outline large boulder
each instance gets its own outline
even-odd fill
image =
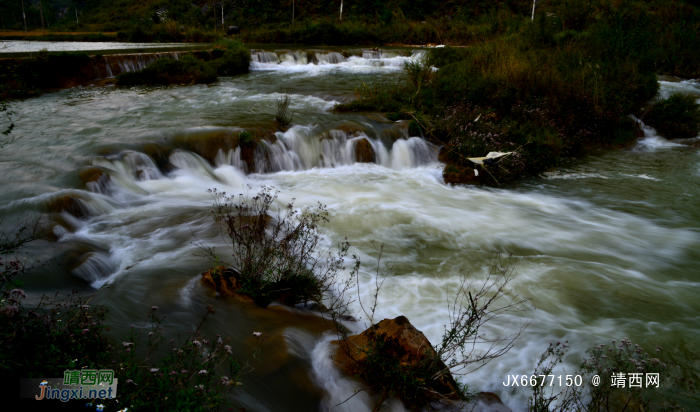
[[[229,26],[227,30],[227,35],[232,35],[241,33],[240,32],[240,28],[237,26]]]
[[[372,345],[372,340],[377,339],[382,340],[386,343],[382,347],[382,355],[394,358],[398,363],[400,367],[408,369],[417,367],[425,360],[436,356],[435,350],[422,332],[413,327],[407,318],[402,315],[394,319],[385,319],[369,328],[359,335],[354,335],[339,341],[333,341],[332,344],[337,346],[333,360],[344,372],[353,377],[363,375],[363,368],[367,359],[367,351]],[[457,384],[449,373],[427,384],[432,389],[448,399],[459,400],[461,393]],[[438,360],[435,364],[437,370],[447,369],[442,361]]]
[[[376,156],[371,144],[367,138],[362,138],[357,141],[355,151],[356,158],[356,162],[361,163],[374,163],[376,160]]]

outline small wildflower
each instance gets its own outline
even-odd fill
[[[158,307],[157,306],[153,306],[152,309],[154,311],[158,310]]]
[[[133,346],[133,343],[131,342],[123,342],[123,346],[126,347]]]
[[[262,334],[262,332],[253,332],[253,336],[256,336],[254,337],[259,338]]]
[[[207,372],[207,370],[201,370],[197,373],[202,374],[206,374]]]
[[[158,368],[151,368],[150,371],[152,373],[154,373],[158,371],[160,369]]]

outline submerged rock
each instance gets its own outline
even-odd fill
[[[90,190],[94,192],[101,193],[105,193],[107,184],[110,182],[110,176],[102,170],[96,167],[89,167],[84,169],[79,172],[79,177],[85,186]]]
[[[50,212],[57,213],[65,212],[76,217],[81,218],[87,217],[91,214],[84,201],[79,197],[75,195],[65,195],[52,199],[47,202],[47,207]]]
[[[376,157],[374,150],[371,145],[371,144],[367,138],[363,138],[357,141],[355,151],[356,158],[356,162],[361,163],[375,163]]]
[[[332,344],[337,346],[334,358],[335,364],[350,376],[354,377],[363,374],[363,369],[368,356],[366,351],[370,349],[372,339],[381,339],[386,342],[382,347],[383,355],[394,358],[402,368],[415,368],[429,358],[436,356],[435,350],[422,332],[413,327],[407,318],[402,315],[394,319],[385,319],[358,335],[354,335],[340,341],[333,341]],[[437,392],[447,399],[459,400],[461,393],[457,384],[449,373],[429,383],[430,388]],[[436,365],[438,370],[445,369],[445,365],[438,359]]]

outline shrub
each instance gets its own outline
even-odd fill
[[[675,93],[668,98],[657,103],[647,112],[644,121],[657,130],[659,134],[667,138],[679,138],[696,137],[700,132],[700,106],[696,101],[696,96]]]
[[[226,50],[222,56],[211,63],[215,65],[217,73],[223,76],[232,76],[234,75],[248,73],[251,60],[250,50],[242,48],[241,49],[231,50]]]
[[[177,83],[192,84],[205,83],[203,84],[211,83],[217,80],[216,72],[210,65],[197,59],[193,56],[188,54],[178,60],[162,59],[156,61],[144,69],[139,71],[120,74],[117,78],[117,85],[122,86],[147,85],[160,85]]]
[[[220,57],[214,56],[217,60],[213,62],[219,75],[229,76],[239,74],[248,73],[250,64],[252,60],[250,52],[239,39],[233,39],[223,38],[217,43],[227,49],[222,52],[218,49],[214,49],[212,53],[216,52],[217,54],[221,53]]]
[[[328,221],[326,208],[320,204],[315,208],[307,207],[300,212],[295,210],[292,203],[277,209],[277,216],[270,216],[270,210],[279,193],[264,186],[256,196],[239,195],[237,201],[216,189],[208,191],[214,199],[213,217],[230,240],[227,246],[231,254],[222,258],[213,249],[202,247],[212,259],[220,260],[224,265],[232,269],[236,292],[252,297],[258,305],[265,307],[275,300],[290,305],[312,302],[322,307],[325,296],[337,286],[335,282],[341,270],[349,247],[347,242],[340,244],[338,253],[334,255],[330,251],[326,253],[319,251],[321,239],[318,228],[321,223]],[[336,304],[326,304],[327,309],[332,310]]]
[[[284,96],[276,100],[277,104],[277,110],[275,120],[283,127],[289,125],[293,119],[293,115],[289,111],[289,106],[291,103],[291,98],[289,94],[285,94]]]
[[[237,142],[239,147],[248,148],[254,148],[257,144],[257,143],[253,135],[249,132],[244,130],[240,132],[237,138]]]

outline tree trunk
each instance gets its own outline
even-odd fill
[[[340,11],[340,20],[342,21],[343,4],[343,0],[341,0]]]
[[[295,1],[293,0],[293,13],[292,18],[293,16],[292,22],[294,26],[295,10]]]
[[[43,14],[43,9],[41,0],[39,1],[40,9],[40,13],[42,25],[42,31],[44,31],[45,30]]]
[[[25,34],[27,31],[26,16],[24,8],[23,0],[21,2],[22,6],[23,18],[24,22]]]
[[[77,9],[77,5],[75,8],[76,20],[76,22],[78,30],[79,30],[79,23]]]

